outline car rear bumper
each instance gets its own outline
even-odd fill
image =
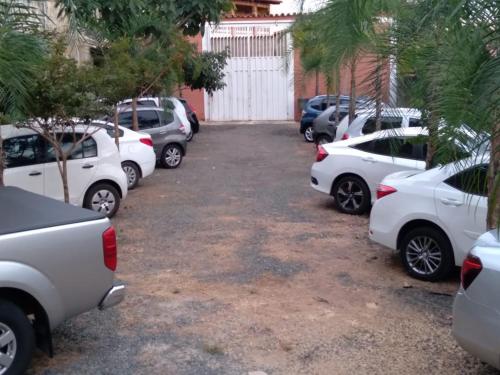
[[[305,133],[306,129],[312,126],[313,126],[313,124],[314,118],[310,117],[303,117],[300,124],[300,133],[303,134]]]
[[[145,178],[153,174],[155,170],[156,164],[156,157],[155,157],[150,161],[141,165],[142,173],[142,178]]]
[[[311,169],[311,187],[320,192],[330,195],[333,181],[330,173],[328,173],[328,169],[321,163],[328,163],[325,159],[324,161],[314,163]]]
[[[104,310],[112,307],[117,305],[122,302],[125,296],[125,286],[122,284],[115,284],[106,294],[105,296],[99,305],[99,310]]]
[[[457,293],[453,308],[453,334],[460,346],[468,352],[481,360],[490,364],[500,370],[500,315],[494,310],[471,300],[462,290]]]

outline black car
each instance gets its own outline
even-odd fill
[[[200,129],[200,125],[196,114],[194,110],[186,100],[182,98],[178,98],[184,106],[187,114],[188,119],[190,123],[194,134],[198,133]]]

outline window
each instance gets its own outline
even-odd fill
[[[160,120],[157,112],[152,110],[150,111],[138,111],[138,117],[139,129],[141,130],[145,129],[149,129],[157,127],[160,125]]]
[[[348,114],[348,112],[340,112],[339,117],[339,122],[341,122]],[[331,115],[329,119],[329,121],[335,121],[336,119],[336,112],[334,111]]]
[[[390,129],[401,128],[402,121],[402,117],[382,117],[381,120],[381,130],[386,130]],[[363,127],[362,133],[365,134],[370,134],[376,131],[376,119],[374,118],[369,118]]]
[[[42,157],[43,151],[42,143],[38,135],[27,136],[17,137],[4,140],[3,145],[5,156],[5,164],[6,168],[13,168],[33,165],[44,162]]]
[[[445,183],[465,193],[475,195],[483,196],[487,196],[488,189],[487,187],[488,165],[484,164],[470,168],[451,177],[445,181]]]
[[[122,126],[126,128],[131,129],[132,127],[132,112],[127,112],[125,113],[121,113],[119,114],[118,123]]]
[[[395,137],[390,138],[380,139],[373,141],[373,153],[381,155],[410,159],[415,159],[415,154],[414,149],[415,145],[407,139],[403,138]]]
[[[167,111],[159,112],[161,120],[161,125],[167,125],[173,122],[174,120],[174,115],[172,111],[166,110]]]
[[[352,147],[359,150],[367,152],[371,152],[372,150],[373,141],[370,141],[355,145],[352,146]]]
[[[104,128],[107,133],[110,137],[114,139],[115,137],[115,130],[114,126],[109,125],[105,125],[97,123],[92,125],[98,126]],[[118,129],[119,131],[119,136],[120,138],[124,136],[124,132],[122,129]]]
[[[424,123],[423,120],[419,119],[411,118],[409,120],[409,127],[424,127]]]
[[[75,147],[69,156],[67,160],[74,160],[88,158],[97,157],[97,144],[93,138],[88,138],[82,143]],[[62,148],[65,153],[70,151],[73,146],[74,146],[75,140],[78,141],[82,138],[82,134],[76,134],[76,138],[71,134],[65,134],[62,138]],[[47,162],[56,162],[56,153],[54,148],[51,144],[47,144]]]
[[[139,100],[137,104],[145,107],[156,107],[157,105],[155,100],[151,100],[147,99],[149,100]]]
[[[350,103],[350,99],[341,99],[340,101],[340,105],[344,106],[348,106]]]

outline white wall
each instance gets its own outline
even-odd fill
[[[278,5],[271,5],[271,14],[292,13],[297,13],[300,9],[300,0],[283,0],[282,4]],[[305,11],[311,11],[319,8],[326,0],[304,0]]]

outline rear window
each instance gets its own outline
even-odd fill
[[[339,115],[339,122],[341,122],[348,114],[348,112],[340,112]],[[335,121],[336,119],[336,112],[334,111],[331,115],[329,119],[331,121]]]
[[[487,196],[488,189],[487,187],[488,165],[480,165],[457,174],[449,178],[445,183],[465,193],[475,195],[483,196]]]
[[[401,128],[402,122],[402,118],[400,117],[383,117],[381,120],[381,130],[385,130],[392,129]],[[376,131],[376,119],[374,118],[369,118],[363,127],[362,133],[365,134],[370,134]]]

